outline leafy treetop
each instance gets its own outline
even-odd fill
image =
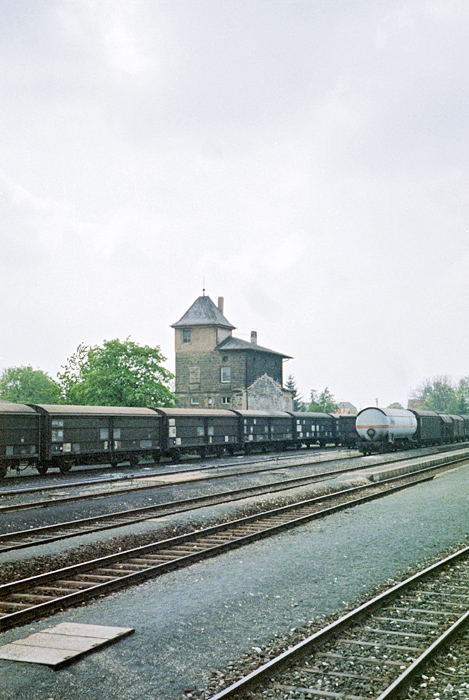
[[[449,375],[439,375],[432,378],[428,378],[422,381],[412,393],[412,398],[419,400],[421,408],[425,409],[453,414],[465,414],[469,413],[469,376],[464,377],[456,384]]]
[[[172,406],[176,403],[168,385],[174,375],[161,365],[167,359],[162,355],[159,347],[141,346],[128,338],[123,342],[117,339],[103,342],[102,346],[91,347],[81,344],[63,367],[63,371],[58,374],[58,379],[67,403],[79,405],[98,405],[143,407],[160,406]]]
[[[313,412],[319,412],[330,413],[338,410],[338,406],[333,396],[327,387],[320,393],[315,390],[311,390],[310,397],[310,401],[307,410]]]
[[[0,377],[0,399],[14,403],[33,404],[56,404],[61,402],[61,390],[59,385],[48,374],[41,370],[35,369],[31,366],[21,366],[19,367],[11,367],[4,370]]]

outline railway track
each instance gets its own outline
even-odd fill
[[[312,520],[393,492],[432,478],[432,472],[442,465],[428,468],[403,477],[397,477],[363,487],[357,487],[335,494],[336,502],[323,508],[320,497],[281,507],[140,547],[110,555],[0,586],[0,630],[12,628],[69,606],[77,604],[159,575],[169,570],[182,567],[202,559],[306,523]]]
[[[154,462],[142,463],[137,467],[137,472],[133,467],[122,465],[116,468],[109,465],[109,470],[103,469],[103,464],[96,468],[73,470],[72,475],[77,479],[69,483],[63,480],[70,477],[70,473],[50,473],[45,477],[35,473],[28,476],[13,476],[9,473],[7,479],[1,482],[5,486],[11,483],[20,485],[18,490],[22,493],[32,493],[45,490],[53,490],[76,482],[86,484],[96,482],[103,483],[142,478],[148,478],[150,468],[154,470],[152,475],[164,475],[217,470],[227,470],[233,467],[256,465],[261,465],[267,463],[277,463],[279,468],[283,468],[285,462],[294,461],[299,464],[303,462],[307,464],[312,462],[337,460],[360,456],[357,450],[350,448],[322,448],[320,452],[315,452],[314,448],[289,452],[288,454],[274,453],[256,456],[252,455],[248,458],[244,455],[217,460],[217,462],[196,459],[191,462],[163,464]],[[46,482],[55,479],[57,483],[22,486],[26,480]],[[9,490],[1,489],[0,494],[10,494]],[[93,475],[87,479],[83,478],[87,473]],[[16,493],[15,487],[10,493]],[[461,448],[467,443],[460,443]],[[455,447],[447,445],[446,448]]]
[[[365,462],[361,456],[350,455],[313,461],[309,459],[303,462],[286,465],[272,465],[258,469],[245,470],[233,472],[226,472],[207,475],[199,474],[195,477],[188,474],[186,481],[179,476],[187,471],[177,472],[167,472],[143,475],[140,474],[122,478],[127,482],[121,489],[116,482],[116,478],[74,482],[58,485],[29,488],[10,491],[0,491],[0,497],[23,497],[28,494],[53,490],[58,490],[59,494],[48,499],[4,503],[0,505],[0,514],[5,513],[38,508],[44,508],[76,501],[82,502],[87,499],[100,499],[104,496],[112,496],[134,492],[160,489],[176,484],[210,482],[238,477],[256,476],[263,473],[268,473],[288,468],[297,469],[310,467],[317,468],[330,461],[359,461],[356,466],[348,465],[344,467],[293,478],[280,481],[277,485],[284,484],[286,489],[291,482],[292,488],[296,484],[306,483],[310,480],[333,477],[348,472],[361,470],[370,467],[410,460],[412,458],[404,452],[397,455],[388,455],[387,459],[379,458],[367,458]],[[64,494],[64,489],[74,490],[88,487],[92,490],[85,492],[81,491],[75,494]],[[101,486],[110,483],[111,488],[107,491],[101,490]],[[167,477],[176,476],[177,481],[168,481]],[[141,480],[147,483],[134,485],[134,481]],[[276,483],[270,482],[271,487],[275,489]],[[438,450],[434,455],[441,454]]]
[[[243,698],[269,700],[314,698],[318,700],[389,700],[400,697],[414,677],[452,640],[467,629],[469,624],[469,547],[466,547],[387,590],[315,633],[213,696],[204,693],[203,697],[212,700],[225,700],[229,698]]]
[[[208,506],[237,501],[258,495],[271,494],[319,482],[324,479],[354,470],[349,468],[329,471],[310,476],[296,477],[265,485],[245,487],[240,489],[225,491],[214,494],[179,500],[122,511],[110,513],[19,531],[0,534],[0,553],[35,546],[47,544],[51,542],[141,522],[149,519],[172,515]],[[330,499],[337,498],[337,493],[316,497],[316,503],[324,502]],[[362,489],[373,488],[373,484],[357,488]],[[354,469],[363,469],[362,465]],[[357,492],[353,488],[352,493]]]
[[[43,508],[58,504],[88,499],[101,498],[106,495],[113,496],[133,492],[164,488],[175,484],[179,485],[190,482],[214,481],[238,477],[244,477],[291,468],[319,467],[326,462],[359,459],[363,459],[354,455],[349,455],[316,461],[309,460],[288,465],[272,465],[268,467],[230,472],[226,472],[207,475],[200,473],[195,477],[190,474],[200,471],[193,469],[175,472],[157,472],[153,474],[140,474],[118,478],[114,477],[110,479],[95,479],[64,484],[4,491],[0,491],[0,497],[8,498],[21,497],[33,493],[40,493],[50,491],[59,491],[58,495],[51,498],[33,501],[19,502],[0,505],[0,514],[10,512],[35,508]],[[363,461],[357,466],[331,470],[313,475],[317,478],[335,475],[363,468]],[[90,492],[63,495],[64,489],[76,490],[90,488]],[[298,477],[298,481],[312,479],[311,474],[306,477]],[[166,477],[177,477],[177,482],[168,481]],[[181,474],[188,472],[186,480],[181,479]],[[109,486],[108,491],[103,491],[102,486]],[[147,482],[139,485],[140,481]],[[123,480],[125,485],[120,485]],[[288,483],[288,479],[282,482]]]

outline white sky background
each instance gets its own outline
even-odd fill
[[[456,379],[469,374],[469,201],[468,119],[469,3],[465,0],[191,0],[0,0],[0,368],[30,364],[54,376],[80,343],[95,344],[115,338],[159,346],[174,370],[174,332],[171,328],[201,293],[225,297],[225,314],[243,340],[257,329],[259,344],[295,357],[285,365],[285,379],[292,372],[304,397],[327,385],[336,398],[362,406],[406,401],[411,390],[424,378],[447,373]]]

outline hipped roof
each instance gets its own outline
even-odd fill
[[[188,310],[179,321],[172,325],[173,328],[181,327],[202,326],[216,326],[225,328],[231,330],[235,328],[225,317],[223,314],[209,297],[204,295],[199,297]]]
[[[216,346],[216,350],[241,350],[245,351],[248,350],[256,352],[270,353],[285,358],[291,359],[291,356],[260,346],[255,343],[249,342],[230,336]]]

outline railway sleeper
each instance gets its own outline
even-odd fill
[[[408,614],[408,613],[423,614],[428,614],[437,616],[437,615],[449,617],[454,617],[454,613],[446,611],[429,609],[419,608],[395,608],[396,612],[402,612]]]
[[[121,569],[117,571],[111,569],[107,571],[106,575],[109,576],[110,581],[117,581],[127,576],[136,574],[143,570],[141,567],[138,569]]]
[[[315,667],[301,667],[296,669],[300,672],[318,675],[322,678],[324,675],[341,678],[347,678],[371,681],[374,682],[381,682],[384,680],[392,680],[384,676],[378,677],[377,676],[363,675],[356,673],[349,673]]]
[[[73,587],[67,587],[69,588],[62,587],[44,586],[37,589],[37,593],[51,594],[55,597],[61,595],[75,593],[77,589]]]
[[[364,657],[354,655],[353,658],[354,661],[358,661],[362,663],[373,664],[377,664],[401,668],[403,665],[401,661],[396,661],[389,659],[380,659],[374,656]],[[351,658],[335,652],[316,652],[316,657],[322,657],[342,661],[349,663]]]
[[[455,609],[460,610],[464,605],[463,601],[452,601],[446,600],[442,601],[430,600],[432,599],[424,600],[427,598],[427,594],[423,594],[415,598],[410,599],[409,602],[414,603],[418,603],[422,604],[426,602],[433,604],[439,602],[447,608],[449,613],[450,609]],[[441,611],[439,611],[432,611],[437,613]],[[426,610],[423,607],[422,611]]]
[[[398,630],[387,630],[381,629],[371,628],[365,631],[370,634],[387,635],[407,637],[419,639],[426,639],[428,635]],[[431,635],[431,632],[427,633]]]
[[[157,566],[162,563],[165,563],[160,560],[158,560],[138,559],[140,560],[134,560],[133,559],[132,564],[138,565],[140,570],[144,569],[145,568],[150,568],[156,566]]]
[[[176,558],[174,554],[170,552],[162,552],[162,553],[158,555],[158,557],[160,561],[158,562],[154,562],[154,564],[163,563],[173,560]]]
[[[104,576],[107,578],[109,577],[114,580],[121,578],[127,575],[135,573],[142,570],[142,567],[132,566],[134,567],[128,566],[129,567],[110,568],[104,569],[100,569],[97,571],[97,575]]]
[[[10,614],[13,611],[18,611],[29,608],[31,605],[16,602],[6,601],[0,601],[0,613]]]
[[[413,652],[418,652],[418,647],[409,646],[405,645],[399,645],[387,644],[377,640],[372,642],[367,641],[350,639],[344,639],[339,642],[352,646],[354,645],[364,647],[372,647],[378,649],[382,651],[386,651],[390,649],[398,651]]]
[[[85,590],[91,587],[89,583],[77,580],[60,580],[55,583],[61,589],[65,590],[71,587],[73,591],[80,590]]]
[[[304,687],[275,683],[272,687],[282,692],[295,693],[300,693],[304,696],[309,697],[307,696],[322,698],[320,699],[331,698],[341,700],[368,700],[363,696],[340,693],[324,690],[312,689]]]
[[[11,595],[11,600],[14,601],[29,603],[40,603],[49,601],[54,599],[55,596],[47,595],[40,595],[30,592],[32,593],[15,593]]]
[[[437,596],[443,598],[447,597],[448,598],[454,598],[468,600],[469,596],[468,594],[463,594],[451,593],[444,591],[423,590],[420,595],[430,595]]]
[[[403,624],[418,625],[439,628],[439,624],[435,622],[426,620],[421,620],[406,618],[401,618],[383,617],[377,616],[372,618],[373,620],[381,622],[386,622]]]
[[[200,542],[200,546],[204,549],[208,548],[208,546],[216,546],[224,544],[234,539],[233,534],[227,534],[227,535],[216,537],[209,537],[205,538]],[[174,549],[170,551],[175,551]]]
[[[100,568],[95,572],[99,575],[108,575],[106,572],[114,573],[115,576],[121,576],[124,574],[136,572],[141,571],[143,567],[139,564],[131,562],[126,562],[118,566],[110,566],[106,568]]]
[[[107,582],[105,581],[111,580],[116,577],[95,574],[97,573],[91,574],[78,574],[77,579],[84,582],[88,582],[89,584]]]
[[[133,563],[142,565],[143,566],[157,566],[160,562],[161,564],[161,559],[158,557],[145,557],[147,558],[143,558],[133,559],[132,561]]]
[[[193,554],[196,552],[193,548],[180,546],[181,547],[175,547],[170,551],[176,556],[183,556]]]

